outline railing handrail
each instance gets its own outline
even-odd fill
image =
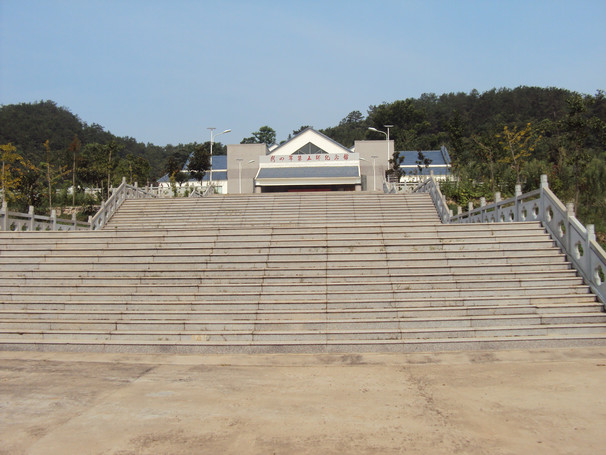
[[[14,225],[16,231],[56,230],[80,230],[89,229],[89,222],[77,221],[75,213],[70,219],[62,218],[57,218],[55,210],[51,210],[51,216],[37,215],[34,212],[34,207],[30,206],[28,213],[14,212],[9,210],[5,201],[0,208],[0,231],[10,231]]]
[[[430,174],[424,181],[419,183],[413,191],[414,192],[429,193],[435,206],[442,223],[450,223],[452,215],[452,212],[449,208],[445,198],[441,192],[439,186],[434,177],[433,172],[430,172]]]
[[[100,209],[90,220],[90,230],[98,230],[103,228],[126,199],[151,198],[158,197],[154,194],[146,191],[140,188],[136,185],[135,186],[127,184],[125,178],[123,178],[121,185],[114,191],[112,195],[107,201],[103,201]]]
[[[481,198],[481,206],[475,209],[470,202],[467,212],[463,213],[459,206],[457,215],[449,217],[447,222],[443,217],[442,222],[458,223],[539,221],[550,235],[559,248],[565,253],[572,264],[601,302],[606,305],[606,281],[604,277],[606,270],[606,253],[596,239],[594,225],[590,224],[585,227],[576,217],[573,204],[563,204],[555,194],[550,190],[546,175],[541,175],[541,188],[522,194],[520,185],[516,185],[515,196],[501,201],[500,193],[495,193],[495,202],[486,205],[485,198]],[[437,186],[431,175],[427,180],[417,187],[417,191],[430,192],[436,207],[446,203],[442,196],[433,188]]]

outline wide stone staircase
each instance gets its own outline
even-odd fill
[[[283,352],[368,352],[555,347],[606,344],[606,315],[603,308],[538,223],[509,223],[458,225],[441,225],[428,194],[394,195],[336,192],[214,196],[209,198],[151,199],[127,200],[103,231],[0,233],[0,349],[129,352],[222,353]]]

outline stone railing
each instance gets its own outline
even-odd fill
[[[29,213],[9,212],[5,201],[0,210],[0,231],[62,231],[85,230],[90,229],[90,224],[86,222],[77,221],[74,213],[71,219],[67,219],[57,218],[55,210],[52,210],[50,217],[46,216],[34,215],[34,206],[29,206]]]
[[[418,185],[417,183],[413,182],[403,182],[405,183],[385,181],[384,179],[383,183],[383,187],[384,193],[394,194],[397,193],[412,193]]]
[[[204,187],[202,192],[201,193],[200,188],[196,188],[190,193],[188,197],[198,197],[196,198],[204,197],[208,197],[213,194],[215,193],[215,186],[212,184],[210,184],[205,187]]]
[[[514,197],[502,200],[499,192],[495,194],[495,202],[488,205],[483,197],[479,208],[475,208],[470,204],[467,212],[463,213],[459,206],[457,215],[453,216],[432,176],[417,188],[417,191],[430,193],[443,222],[458,223],[512,222],[539,221],[551,236],[602,303],[606,303],[606,253],[596,240],[594,224],[585,226],[575,217],[573,204],[564,205],[549,188],[546,175],[542,175],[540,189],[522,195],[520,186],[516,186],[516,192]]]
[[[103,201],[100,210],[90,219],[90,230],[98,230],[103,228],[113,215],[126,199],[155,198],[157,196],[140,188],[136,185],[134,186],[127,184],[125,179],[123,179],[122,184],[114,191],[112,195],[107,201]]]
[[[429,193],[435,206],[442,223],[449,223],[452,216],[452,212],[449,208],[445,198],[442,194],[439,185],[434,178],[433,171],[426,180],[416,185],[414,192],[420,192]]]

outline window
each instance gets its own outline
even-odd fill
[[[310,142],[305,145],[293,153],[293,155],[317,154],[327,154],[327,152],[323,150],[314,144]]]

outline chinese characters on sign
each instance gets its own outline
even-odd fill
[[[260,158],[266,158],[260,160],[261,162],[280,163],[306,163],[310,164],[316,162],[326,162],[328,161],[333,162],[346,161],[350,160],[352,154],[346,153],[337,153],[335,154],[331,154],[287,155],[272,155]]]

